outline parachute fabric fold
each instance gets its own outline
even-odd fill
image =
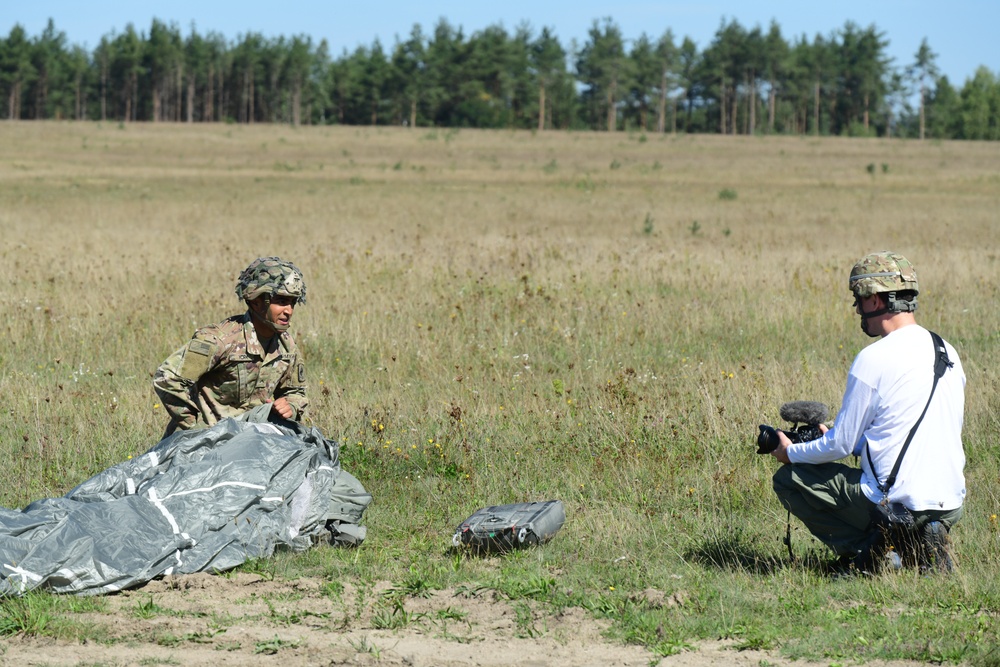
[[[332,493],[340,471],[338,447],[317,430],[290,423],[280,425],[228,418],[208,429],[178,432],[161,441],[145,454],[112,467],[77,486],[64,497],[36,501],[19,511],[0,508],[0,596],[18,595],[39,586],[58,593],[99,594],[133,587],[164,575],[227,570],[253,558],[271,556],[277,547],[304,551],[323,533]],[[242,419],[260,417],[248,412]]]

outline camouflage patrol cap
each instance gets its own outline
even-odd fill
[[[919,293],[916,273],[912,264],[901,254],[889,251],[883,251],[868,255],[857,262],[850,273],[849,288],[859,299],[881,293],[911,290],[915,293]]]
[[[306,303],[306,288],[302,272],[293,264],[278,257],[257,257],[240,275],[235,290],[238,297],[245,301],[250,301],[262,295],[277,294],[296,298],[299,303]]]

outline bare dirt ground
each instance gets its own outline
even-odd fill
[[[540,667],[615,666],[708,667],[716,665],[785,666],[792,664],[774,653],[736,650],[722,641],[694,646],[674,656],[659,658],[641,647],[619,644],[603,636],[605,626],[581,609],[571,609],[558,616],[539,613],[538,609],[495,597],[492,592],[433,591],[423,598],[408,597],[394,617],[407,619],[398,629],[377,629],[376,615],[392,613],[393,608],[384,604],[388,583],[363,592],[347,584],[337,595],[326,594],[320,579],[273,581],[250,573],[229,577],[198,575],[155,581],[142,588],[109,597],[109,613],[73,615],[74,623],[104,627],[114,642],[74,641],[16,637],[0,642],[0,665],[181,665],[200,666],[243,665],[318,665],[444,667]]]

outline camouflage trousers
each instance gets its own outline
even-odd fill
[[[871,517],[875,504],[865,496],[861,484],[862,470],[839,463],[831,462],[820,464],[787,464],[778,469],[773,476],[773,488],[783,506],[801,521],[816,538],[828,546],[838,555],[855,555],[865,548],[874,529]],[[941,521],[949,530],[962,517],[962,507],[954,510],[941,511],[933,510],[913,512],[916,534],[930,521]]]

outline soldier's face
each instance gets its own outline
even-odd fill
[[[253,312],[268,325],[276,331],[285,331],[289,328],[296,301],[295,297],[289,297],[281,295],[273,295],[268,305],[262,296],[250,302]]]

